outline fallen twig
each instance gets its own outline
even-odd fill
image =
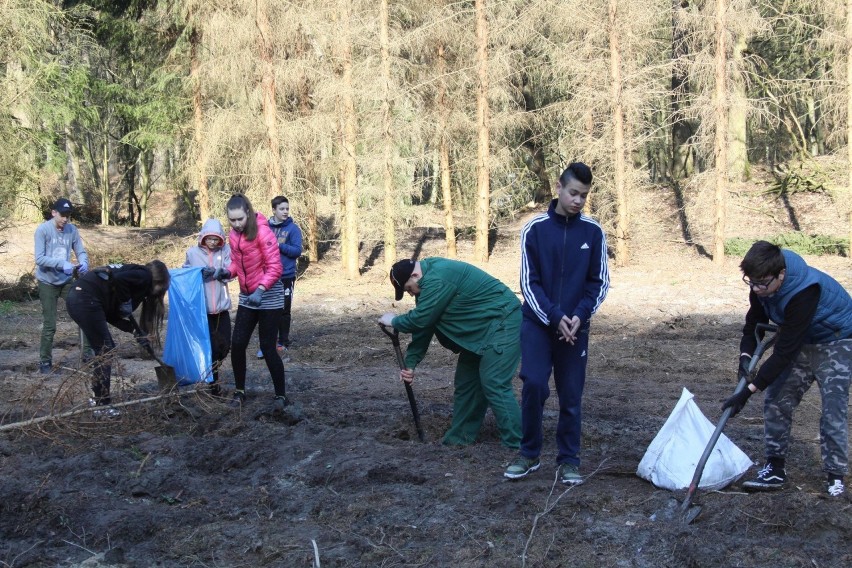
[[[310,539],[313,547],[314,553],[314,567],[316,568],[320,568],[320,559],[318,547],[316,542],[314,539]]]
[[[557,468],[551,488],[545,502],[545,506],[543,510],[535,515],[531,529],[522,554],[522,567],[526,567],[527,552],[534,535],[539,519],[552,511],[561,499],[569,492],[579,485],[573,485],[564,490],[558,497],[551,502],[550,501],[558,482],[558,477],[559,469]],[[608,459],[604,459],[592,473],[585,477],[584,481],[590,479],[600,471]]]

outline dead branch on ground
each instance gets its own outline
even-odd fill
[[[553,510],[561,499],[568,493],[579,485],[574,485],[570,486],[551,502],[552,497],[558,482],[559,469],[557,468],[550,491],[545,501],[544,509],[535,515],[531,529],[522,554],[522,568],[526,566],[527,555],[528,549],[533,538],[539,520]],[[604,459],[593,472],[584,478],[584,482],[590,479],[599,473],[608,459]]]

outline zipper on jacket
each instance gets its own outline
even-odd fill
[[[563,239],[559,280],[559,287],[556,294],[557,300],[557,304],[561,310],[562,307],[561,300],[562,300],[562,296],[564,273],[564,269],[566,261],[568,228],[567,222],[563,228]]]

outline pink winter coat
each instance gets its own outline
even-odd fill
[[[231,251],[231,261],[229,269],[232,275],[238,278],[241,292],[245,294],[251,294],[262,284],[267,291],[278,281],[282,274],[282,269],[276,237],[269,227],[267,219],[260,213],[255,213],[258,227],[258,234],[256,239],[252,241],[246,239],[244,234],[231,229],[229,233],[229,240]]]

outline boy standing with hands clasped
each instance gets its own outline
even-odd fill
[[[592,184],[592,172],[587,165],[577,162],[566,167],[556,184],[557,198],[552,201],[547,212],[532,219],[521,231],[521,288],[524,299],[522,310],[523,318],[520,336],[522,356],[520,375],[522,382],[522,417],[523,435],[519,455],[503,473],[506,478],[519,479],[538,469],[543,442],[542,423],[544,405],[550,393],[549,381],[552,370],[559,403],[559,415],[556,429],[558,478],[565,485],[579,485],[585,480],[579,473],[581,436],[581,405],[586,373],[590,320],[605,299],[609,285],[606,238],[600,224],[581,213]]]

